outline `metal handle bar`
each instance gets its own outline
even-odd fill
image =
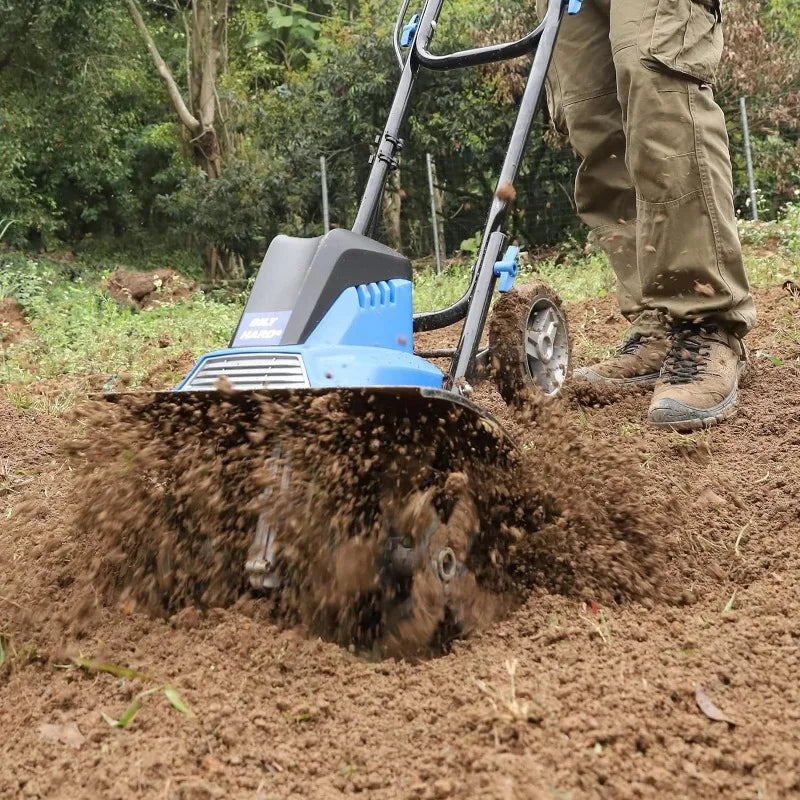
[[[457,68],[473,66],[508,60],[528,54],[536,48],[540,40],[545,26],[543,22],[537,28],[516,41],[464,50],[442,55],[433,55],[427,48],[436,24],[432,22],[429,26],[430,33],[427,37],[417,36],[414,45],[415,56],[422,66],[431,70],[448,70]],[[423,38],[427,39],[423,45]]]
[[[465,364],[471,357],[479,335],[488,309],[487,294],[483,293],[485,308],[472,307],[471,302],[476,293],[481,296],[479,284],[482,278],[484,284],[490,279],[494,263],[492,259],[505,242],[500,240],[499,235],[508,206],[506,202],[494,196],[482,239],[481,248],[474,266],[469,287],[461,298],[449,306],[439,310],[415,313],[414,318],[414,332],[438,329],[458,322],[472,315],[481,317],[468,326],[465,322],[457,355],[451,368],[451,374],[456,378],[467,373]],[[567,0],[548,0],[548,9],[542,24],[528,36],[538,35],[534,59],[513,131],[512,137],[498,181],[498,186],[507,181],[513,184],[516,177],[534,114],[543,93],[545,77],[550,61]],[[464,348],[464,334],[469,326],[471,330],[469,347]],[[572,7],[574,0],[569,0]]]

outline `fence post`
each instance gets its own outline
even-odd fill
[[[757,222],[759,218],[758,212],[757,195],[755,183],[749,127],[749,123],[747,114],[746,97],[742,96],[740,99],[740,109],[746,162],[751,206],[752,219]]]
[[[330,228],[328,192],[327,179],[326,159],[324,155],[320,156],[321,178],[322,204],[324,233],[328,233]]]
[[[432,159],[430,153],[426,153],[426,158],[430,198],[431,208],[431,217],[433,236],[437,275],[441,273],[441,260],[439,236],[439,228],[437,219],[436,204]]]

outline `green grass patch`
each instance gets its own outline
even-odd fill
[[[740,233],[744,248],[744,260],[750,281],[756,287],[800,278],[800,203],[787,207],[777,221],[760,222],[740,221]],[[553,255],[544,259],[533,260],[525,253],[521,254],[519,282],[523,284],[538,278],[547,282],[566,301],[577,301],[606,296],[615,290],[615,278],[606,255],[595,249],[586,254],[577,242],[568,242]],[[427,268],[415,275],[415,307],[417,311],[428,311],[451,304],[460,298],[468,286],[471,266],[463,261],[449,263],[439,276]]]
[[[23,306],[33,334],[9,348],[0,361],[0,383],[28,384],[37,381],[60,378],[65,375],[91,374],[112,375],[128,372],[134,387],[140,384],[153,368],[187,352],[195,356],[226,345],[241,311],[241,304],[210,300],[198,292],[190,301],[161,306],[143,311],[120,307],[98,287],[103,274],[90,269],[77,275],[64,275],[64,266],[5,253],[0,259],[0,296],[15,296]],[[26,403],[23,392],[18,404]]]
[[[581,300],[593,297],[602,297],[614,290],[615,278],[605,253],[595,252],[585,255],[580,251],[571,247],[548,258],[533,260],[525,253],[521,254],[518,281],[520,285],[538,279],[544,280],[566,301]],[[471,265],[461,262],[449,263],[439,276],[427,269],[415,274],[415,311],[429,311],[449,305],[461,297],[469,285]]]
[[[18,406],[57,414],[69,408],[85,389],[85,381],[68,381],[68,376],[99,376],[107,389],[115,387],[114,377],[126,372],[134,389],[156,370],[164,387],[183,378],[187,360],[226,345],[238,320],[245,298],[243,293],[235,296],[195,294],[191,300],[140,311],[120,307],[99,288],[108,270],[96,264],[56,262],[12,252],[0,253],[0,297],[13,296],[22,304],[33,334],[0,351],[0,380],[6,400]],[[615,278],[605,255],[595,249],[587,253],[580,245],[571,241],[545,259],[521,255],[520,284],[539,278],[545,280],[568,302],[604,296],[614,291]],[[800,203],[787,208],[778,221],[740,224],[748,273],[754,285],[772,284],[800,278]],[[415,273],[415,310],[423,312],[451,305],[467,291],[471,265],[463,260],[449,263],[440,276],[425,267]],[[42,395],[26,387],[49,380],[48,391]],[[592,348],[593,342],[582,340],[581,331],[574,329],[576,340],[581,347]],[[59,381],[63,381],[63,391],[58,391]]]

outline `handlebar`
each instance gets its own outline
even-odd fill
[[[430,70],[448,70],[463,67],[474,66],[512,59],[529,53],[535,49],[538,44],[544,30],[544,22],[533,31],[513,42],[468,49],[444,55],[434,55],[423,45],[418,37],[414,42],[416,56],[420,64]]]
[[[546,19],[535,29],[516,41],[467,49],[448,54],[434,55],[428,48],[436,28],[438,16],[442,5],[442,0],[436,0],[431,3],[426,2],[411,44],[411,51],[417,64],[430,70],[440,71],[485,64],[513,59],[533,52],[539,44],[545,29]],[[405,66],[401,50],[401,35],[410,0],[402,0],[401,7],[395,25],[393,38],[395,54],[401,71]],[[562,13],[562,6],[569,6],[569,13],[574,14],[579,10],[582,0],[550,0],[546,17],[553,13]]]

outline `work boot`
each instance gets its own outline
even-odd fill
[[[739,338],[715,327],[702,327],[687,322],[673,327],[670,333],[670,347],[659,379],[656,385],[648,416],[651,424],[683,432],[711,426],[733,415],[736,411],[739,381],[748,366],[745,347]]]
[[[628,340],[610,357],[594,365],[576,370],[574,374],[575,378],[583,379],[593,383],[602,383],[616,385],[649,384],[656,382],[669,347],[669,339],[662,337],[658,337],[635,335]]]

